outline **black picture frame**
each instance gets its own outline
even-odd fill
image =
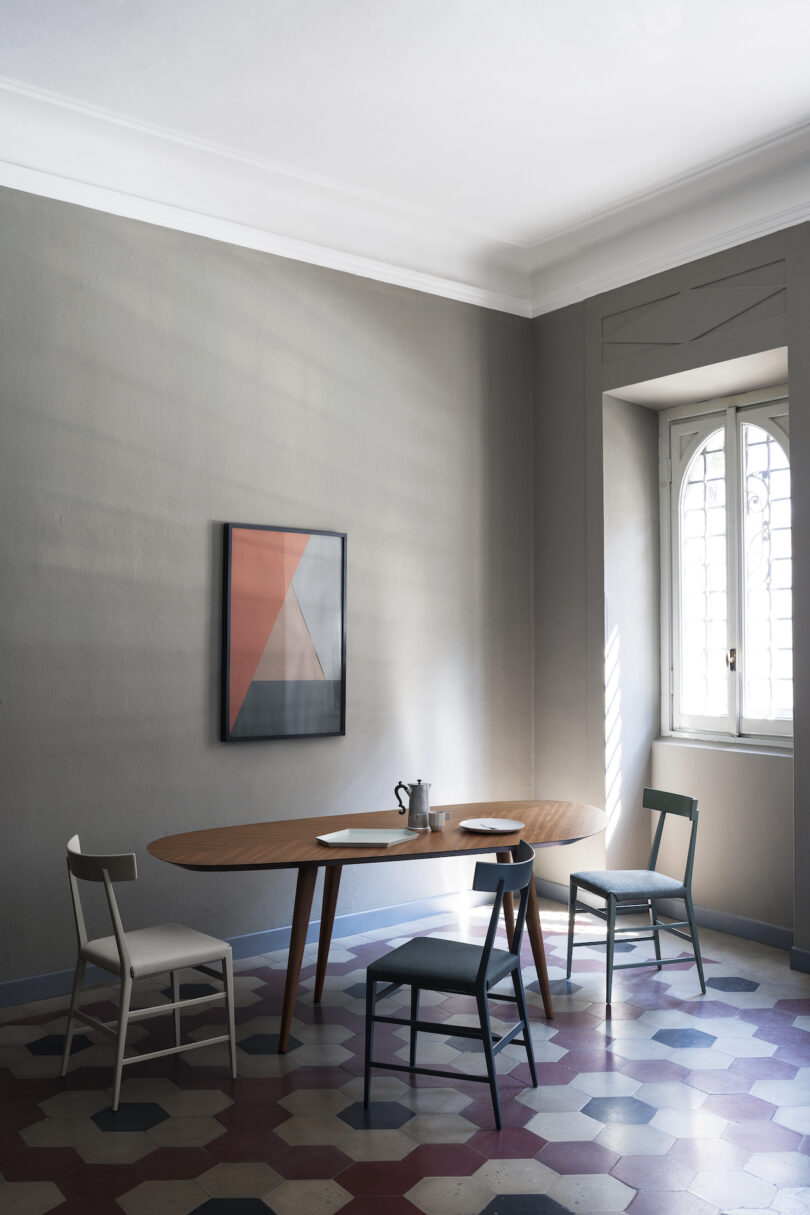
[[[224,523],[220,738],[226,742],[338,736],[345,734],[346,696],[346,533],[260,524]]]

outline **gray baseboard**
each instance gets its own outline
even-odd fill
[[[790,963],[791,969],[805,973],[810,973],[810,951],[793,946],[790,952]]]
[[[695,913],[698,924],[702,927],[785,950],[791,950],[791,969],[810,969],[810,953],[793,949],[793,932],[789,929],[764,923],[747,917],[738,916],[695,905]],[[538,896],[568,905],[568,887],[545,879],[537,879]],[[660,900],[659,907],[663,913],[677,919],[682,919],[683,904],[675,901]],[[805,967],[794,962],[793,953],[804,953],[807,961]]]
[[[446,894],[410,903],[335,917],[332,939],[350,936],[435,915],[454,908],[456,895]],[[20,1005],[61,996],[69,996],[72,988],[74,971],[71,969],[0,982],[0,1007]],[[234,959],[250,957],[287,948],[290,940],[290,926],[242,935],[230,939]],[[113,980],[110,974],[94,966],[88,966],[85,977],[85,987],[109,983]],[[320,925],[318,920],[310,924],[307,936],[307,943],[317,942]]]

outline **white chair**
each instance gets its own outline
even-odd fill
[[[228,1040],[232,1075],[236,1079],[236,1059],[231,945],[225,942],[175,923],[124,932],[112,884],[138,879],[135,854],[83,855],[77,834],[67,844],[67,860],[78,946],[74,983],[67,1023],[61,1077],[67,1073],[75,1020],[111,1036],[116,1042],[115,1072],[112,1105],[113,1112],[118,1108],[123,1065],[156,1058]],[[107,1024],[77,1008],[85,970],[90,962],[120,978],[119,1021]],[[168,1012],[173,1011],[175,1046],[159,1050],[125,1056],[126,1036],[129,1022]],[[225,1000],[229,1032],[201,1040],[181,1043],[180,1010]],[[79,880],[103,883],[113,928],[112,935],[88,941],[78,884]],[[133,981],[167,972],[171,975],[172,1001],[145,1008],[131,1009]],[[179,970],[191,968],[222,982],[225,990],[208,995],[180,1000]],[[221,963],[221,971],[210,969],[208,963]]]

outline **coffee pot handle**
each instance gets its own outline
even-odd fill
[[[406,794],[410,795],[410,786],[401,781],[395,786],[394,793],[399,807],[399,813],[403,814],[408,811],[408,807],[404,805],[400,797],[399,792],[400,789],[405,790]]]

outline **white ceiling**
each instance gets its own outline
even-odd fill
[[[671,264],[810,217],[810,4],[803,0],[319,0],[0,0],[0,183],[522,313],[535,313]]]

